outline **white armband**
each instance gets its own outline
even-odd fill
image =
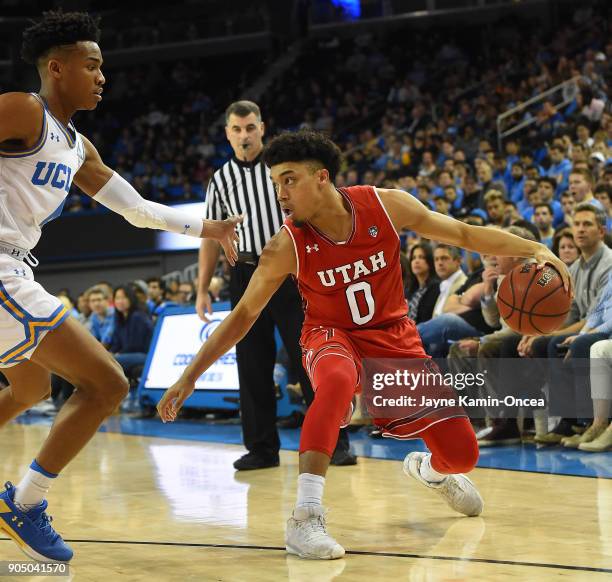
[[[143,198],[127,181],[114,171],[111,178],[98,192],[94,197],[96,201],[113,211],[121,215],[135,227],[157,229],[197,237],[201,237],[203,225],[202,218]]]

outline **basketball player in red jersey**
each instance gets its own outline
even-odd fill
[[[193,391],[196,378],[245,335],[267,302],[289,274],[296,277],[305,305],[305,319],[301,340],[305,366],[315,391],[315,398],[306,415],[301,434],[297,504],[287,524],[286,551],[305,558],[332,559],[344,556],[344,550],[327,532],[321,503],[326,473],[341,424],[346,423],[359,382],[362,358],[427,358],[414,323],[408,318],[401,277],[399,229],[412,229],[425,237],[487,254],[533,258],[541,265],[551,263],[560,273],[568,290],[570,283],[567,267],[544,246],[502,231],[471,226],[429,210],[415,198],[401,191],[362,186],[336,189],[333,180],[340,166],[340,151],[329,139],[312,131],[283,134],[270,142],[264,153],[286,219],[282,230],[266,245],[258,267],[241,301],[202,347],[176,384],[169,388],[157,407],[163,422],[172,421],[186,399]],[[473,483],[461,473],[471,471],[478,459],[478,446],[470,423],[460,407],[443,417],[435,414],[417,421],[406,418],[376,420],[386,437],[423,439],[432,453],[411,452],[404,461],[404,471],[423,485],[439,493],[453,509],[471,517],[482,512],[483,502]]]

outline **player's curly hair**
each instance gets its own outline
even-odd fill
[[[34,23],[24,30],[21,55],[27,63],[34,64],[52,48],[64,45],[70,45],[82,41],[90,41],[99,42],[100,36],[99,17],[94,17],[84,12],[65,12],[59,10],[43,12],[43,20]]]
[[[331,180],[334,180],[340,168],[341,158],[341,150],[327,137],[321,133],[310,130],[300,130],[296,132],[284,132],[271,140],[264,150],[263,155],[264,162],[270,167],[287,162],[303,162],[310,161],[317,162],[329,172]]]

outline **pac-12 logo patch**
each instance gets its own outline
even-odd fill
[[[377,226],[372,226],[370,227],[369,228],[369,232],[370,236],[375,237],[376,237],[378,233],[378,230]]]

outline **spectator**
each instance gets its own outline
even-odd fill
[[[507,183],[509,199],[514,203],[518,203],[523,199],[524,193],[524,187],[526,178],[524,174],[524,169],[522,163],[517,161],[512,164],[511,169],[510,177]]]
[[[155,317],[162,313],[166,305],[165,299],[166,287],[165,283],[160,277],[151,277],[146,280],[148,288],[148,298],[147,305],[149,314]]]
[[[452,345],[449,352],[449,367],[455,371],[472,372],[487,370],[487,361],[500,357],[503,341],[512,338],[520,339],[520,335],[509,328],[499,313],[496,300],[498,285],[507,274],[516,266],[525,262],[525,259],[516,257],[488,256],[486,260],[481,283],[482,288],[481,307],[484,319],[490,327],[500,329],[483,336],[462,339]],[[496,418],[491,410],[487,410],[488,417],[493,417],[490,427],[476,433],[480,446],[490,446],[511,445],[520,443],[520,435],[516,419],[510,415],[517,410],[507,408],[507,414],[502,418]],[[529,240],[536,240],[530,232],[520,227],[512,226],[506,229],[513,234]],[[484,392],[489,396],[497,397],[502,396],[500,388],[485,380]],[[477,357],[477,370],[472,369],[472,364],[467,358]]]
[[[539,201],[537,204],[545,203],[550,205],[553,213],[553,227],[556,228],[563,224],[564,216],[563,208],[560,202],[554,199],[554,194],[556,190],[556,183],[553,178],[547,177],[543,177],[538,180],[537,186],[539,195]],[[532,220],[533,218],[534,207],[526,209],[523,214],[526,220]]]
[[[437,195],[434,200],[435,208],[436,212],[441,214],[448,215],[450,208],[450,203],[446,196],[442,195]]]
[[[180,283],[177,291],[175,301],[180,305],[184,305],[191,304],[195,302],[195,293],[194,288],[192,283],[184,281]]]
[[[484,201],[489,223],[501,227],[504,221],[505,205],[505,198],[501,191],[495,190],[490,190],[485,194]]]
[[[109,304],[109,298],[104,287],[98,286],[91,289],[88,294],[91,313],[88,328],[92,335],[107,348],[110,346],[113,337],[115,317],[114,310]]]
[[[566,191],[561,194],[560,198],[560,202],[563,210],[563,222],[560,226],[564,225],[570,227],[572,226],[572,218],[574,209],[576,205],[576,201],[573,194],[570,191]]]
[[[431,319],[436,301],[439,294],[439,282],[436,276],[432,247],[427,243],[417,243],[411,248],[409,256],[409,265],[405,295],[408,301],[408,315],[416,324]]]
[[[468,337],[479,337],[494,330],[485,322],[481,308],[480,303],[483,292],[482,275],[484,269],[482,267],[469,275],[465,283],[459,288],[455,294],[449,296],[444,308],[446,312],[428,321],[421,322],[417,327],[427,353],[433,357],[443,358],[447,356],[450,345],[456,341]]]
[[[481,193],[480,197],[477,204],[478,208],[485,209],[484,198],[484,194],[490,190],[496,190],[501,192],[505,198],[506,192],[506,188],[504,183],[499,181],[493,181],[493,170],[491,165],[486,161],[481,161],[477,172]]]
[[[595,199],[599,201],[602,206],[607,217],[606,228],[608,232],[612,232],[612,184],[600,183],[595,187],[594,194]]]
[[[89,303],[88,292],[84,292],[79,295],[77,301],[78,321],[83,325],[87,326],[92,312],[91,311]]]
[[[115,317],[114,328],[109,349],[122,367],[129,378],[133,378],[137,368],[145,364],[153,329],[152,319],[138,307],[138,303],[134,291],[128,286],[120,286],[115,289],[113,298],[115,307]]]
[[[574,354],[574,345],[586,335],[590,336],[586,343],[590,345],[590,351],[600,341],[612,339],[612,269],[608,276],[608,282],[595,308],[591,313],[579,334],[567,337],[561,345],[570,347],[567,357],[571,358]],[[612,383],[608,385],[608,389],[604,391],[598,388],[601,382],[594,373],[601,369],[601,364],[593,362],[591,366],[591,380],[595,379],[595,384],[591,383],[590,388],[593,399],[594,420],[584,433],[564,438],[560,441],[565,447],[576,448],[583,443],[590,443],[601,437],[608,427],[608,421],[610,406]],[[578,390],[589,390],[588,381],[584,383],[584,375],[576,373],[575,377]],[[605,438],[605,447],[612,445],[612,430]],[[595,445],[591,450],[596,450],[600,445]]]
[[[440,281],[439,286],[439,295],[436,301],[433,312],[434,317],[443,313],[445,309],[446,303],[449,297],[455,294],[460,287],[464,284],[467,278],[461,267],[461,251],[456,247],[444,244],[439,244],[435,247],[434,254],[434,263],[436,275]]]
[[[572,164],[570,160],[566,158],[564,146],[560,145],[553,145],[550,149],[549,153],[551,162],[546,174],[548,177],[554,179],[557,186],[557,195],[568,188],[568,181],[570,173],[572,170]]]
[[[563,230],[554,235],[553,243],[551,248],[554,254],[558,256],[565,264],[569,266],[580,256],[580,252],[575,243],[573,235],[570,229],[563,229]]]
[[[569,191],[573,194],[576,204],[588,203],[604,211],[604,209],[601,203],[594,198],[592,190],[593,182],[591,173],[587,170],[573,170],[569,177]]]
[[[540,242],[550,248],[552,248],[554,233],[555,232],[552,226],[553,217],[552,212],[552,206],[547,203],[540,203],[535,205],[533,219],[534,223],[538,229]]]
[[[577,245],[581,252],[581,257],[569,268],[574,282],[574,295],[570,312],[563,328],[549,336],[523,336],[517,347],[518,354],[523,357],[548,358],[558,358],[558,346],[564,342],[567,337],[574,335],[584,327],[587,318],[591,316],[608,279],[608,274],[612,267],[612,251],[603,242],[605,231],[605,216],[603,212],[589,204],[579,204],[576,208],[574,214],[573,234]],[[543,444],[558,444],[564,436],[573,436],[571,427],[575,420],[564,417],[551,432],[536,439]],[[550,386],[554,387],[555,395],[559,402],[574,402],[574,394],[570,390],[568,382],[551,379]],[[587,358],[591,338],[581,339],[573,347],[575,358]]]

